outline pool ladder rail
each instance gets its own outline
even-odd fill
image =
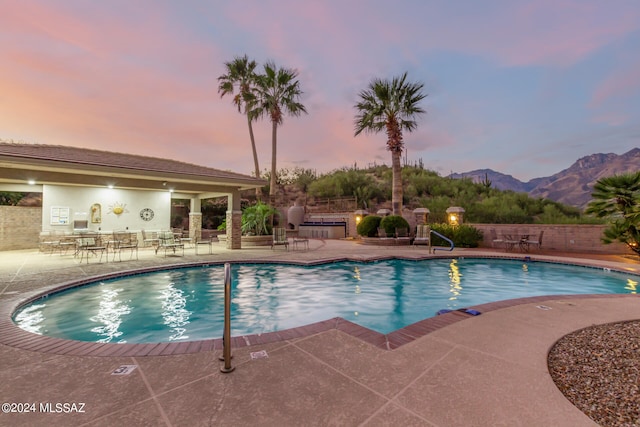
[[[224,321],[223,344],[223,352],[219,359],[224,362],[224,366],[219,369],[223,373],[229,373],[234,371],[235,367],[231,366],[231,347],[230,318],[231,286],[231,267],[230,263],[224,263]]]
[[[448,251],[452,251],[455,247],[453,241],[440,233],[436,231],[432,230],[430,230],[429,247],[429,252],[435,253],[436,250]],[[431,235],[433,235],[434,234],[447,242],[451,245],[448,249],[443,247],[432,247],[431,242],[432,242]]]

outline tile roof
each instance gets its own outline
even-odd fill
[[[57,161],[70,164],[90,166],[113,167],[135,171],[143,171],[163,173],[171,173],[217,179],[232,180],[253,181],[262,185],[264,181],[251,176],[188,163],[175,160],[91,149],[56,145],[17,143],[0,142],[0,156],[4,155],[17,158],[37,160]]]

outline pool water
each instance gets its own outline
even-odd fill
[[[599,269],[540,262],[470,259],[439,259],[419,261],[388,260],[369,263],[341,262],[309,267],[277,264],[232,264],[232,301],[231,332],[233,336],[264,333],[300,326],[336,317],[341,317],[381,333],[388,333],[434,315],[441,309],[456,309],[494,301],[538,295],[636,293],[638,277]],[[223,332],[224,267],[212,266],[178,269],[128,276],[71,289],[37,300],[19,310],[13,320],[23,329],[48,336],[92,342],[138,343],[201,340],[221,337]]]

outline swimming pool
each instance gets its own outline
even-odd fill
[[[540,262],[467,258],[413,261],[397,259],[363,263],[342,262],[311,266],[272,264],[236,264],[232,266],[232,307],[231,332],[234,336],[272,332],[337,317],[341,317],[381,333],[387,333],[432,316],[440,309],[456,309],[494,301],[538,295],[636,293],[638,277],[601,269]],[[18,326],[31,332],[61,338],[92,342],[133,343],[189,341],[221,337],[223,328],[223,265],[177,269],[127,276],[70,289],[37,300],[21,308],[13,317]]]

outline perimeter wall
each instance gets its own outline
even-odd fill
[[[605,245],[600,241],[606,225],[569,225],[527,224],[523,225],[503,224],[477,224],[467,223],[483,231],[484,239],[480,247],[492,247],[491,229],[495,230],[497,237],[505,234],[538,236],[540,232],[544,230],[542,248],[546,251],[573,252],[612,254],[628,254],[632,252],[624,245],[619,243]],[[0,206],[0,250],[38,249],[39,236],[42,226],[42,208],[38,207],[6,206]],[[324,218],[331,221],[342,220],[347,222],[347,236],[356,237],[355,228],[355,216],[349,212],[344,214],[332,214],[331,218]],[[318,221],[322,214],[317,214],[312,217],[305,218],[309,220]]]
[[[481,247],[492,247],[491,229],[495,230],[497,236],[508,234],[517,236],[527,234],[531,237],[537,237],[543,230],[542,249],[546,251],[573,252],[615,254],[628,254],[632,253],[627,246],[621,243],[603,244],[601,240],[606,225],[567,225],[533,224],[518,225],[510,224],[476,224],[466,223],[482,231],[484,236]]]

